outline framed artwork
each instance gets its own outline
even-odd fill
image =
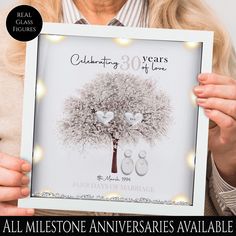
[[[212,62],[213,32],[202,31],[128,28],[123,27],[55,24],[45,22],[41,34],[34,40],[27,43],[23,121],[21,157],[33,164],[30,185],[31,193],[29,197],[19,201],[19,206],[34,208],[107,212],[160,215],[203,215],[204,207],[208,130],[208,120],[205,116],[203,110],[196,105],[193,89],[198,84],[197,75],[203,72],[211,72]]]

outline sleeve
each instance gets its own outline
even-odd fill
[[[229,216],[236,215],[236,188],[230,185],[225,181],[223,179],[220,175],[215,164],[212,156],[211,155],[211,160],[212,170],[211,175],[209,181],[209,188],[210,196],[215,207],[218,213],[221,215]]]

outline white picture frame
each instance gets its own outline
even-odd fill
[[[70,25],[51,23],[44,23],[42,31],[37,38],[27,43],[26,63],[25,70],[24,97],[21,148],[21,157],[26,160],[32,163],[33,169],[29,176],[32,180],[32,173],[36,170],[33,163],[35,116],[36,92],[37,82],[38,60],[40,60],[38,53],[40,47],[39,38],[42,35],[46,35],[60,37],[79,37],[102,38],[122,39],[159,41],[168,43],[179,42],[187,43],[190,48],[196,43],[201,43],[200,73],[210,73],[212,68],[213,32],[205,31],[158,29],[115,27],[111,26],[107,27],[101,26],[79,25]],[[32,181],[29,185],[31,192],[30,196],[24,199],[20,199],[18,203],[19,207],[66,210],[72,210],[106,212],[137,214],[160,215],[204,215],[205,190],[208,141],[208,120],[204,113],[203,109],[198,107],[198,113],[196,129],[197,136],[196,141],[194,160],[192,195],[192,201],[190,205],[173,204],[158,204],[139,202],[132,202],[112,201],[106,200],[102,201],[98,200],[77,199],[48,197],[38,197],[32,196]],[[196,84],[198,83],[196,77]]]

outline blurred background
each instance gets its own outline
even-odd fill
[[[236,48],[236,17],[235,13],[236,7],[236,1],[234,0],[205,0],[210,6],[210,7],[214,9],[218,16],[222,21],[227,28],[230,33],[235,46]],[[3,8],[17,1],[15,0],[0,0],[0,8]],[[62,0],[64,1],[66,0]]]

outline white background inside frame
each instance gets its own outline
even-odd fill
[[[121,45],[109,38],[67,36],[58,40],[41,35],[39,42],[38,75],[38,86],[40,82],[42,97],[37,102],[36,121],[34,134],[34,142],[36,150],[36,161],[33,165],[32,182],[32,194],[50,192],[59,196],[74,197],[89,195],[98,200],[97,196],[114,197],[129,199],[146,198],[152,201],[182,201],[192,204],[194,167],[193,162],[196,138],[197,108],[192,99],[192,89],[197,83],[197,75],[200,71],[201,53],[201,46],[187,45],[183,42],[173,42],[149,40],[134,40],[127,46]],[[158,85],[169,97],[171,101],[173,119],[170,125],[167,137],[163,137],[156,146],[151,146],[142,140],[135,145],[121,143],[118,148],[118,174],[111,174],[112,145],[91,148],[82,153],[75,148],[71,149],[63,145],[58,136],[57,125],[63,114],[63,107],[65,99],[73,95],[77,95],[76,90],[82,88],[84,84],[94,79],[97,73],[110,72],[115,71],[108,65],[105,69],[100,65],[90,65],[72,66],[69,59],[77,52],[82,56],[93,56],[96,60],[106,56],[120,62],[123,55],[128,55],[131,61],[134,57],[153,56],[163,56],[169,58],[169,63],[164,66],[168,67],[166,72],[152,71],[148,75],[143,71],[130,69],[126,71],[120,69],[114,72],[124,72],[138,75],[144,79],[156,80]],[[127,177],[120,171],[121,163],[124,158],[124,152],[130,148],[133,152],[132,158],[135,164],[138,159],[138,153],[143,150],[147,151],[148,172],[145,176],[139,177],[135,171]],[[121,181],[99,181],[98,176],[117,178]]]

